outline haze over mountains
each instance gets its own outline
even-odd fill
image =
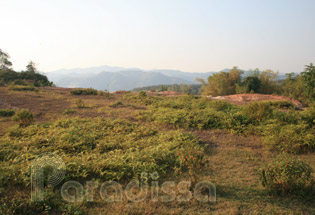
[[[68,69],[62,69],[47,73],[49,80],[54,82],[58,87],[78,87],[87,88],[91,87],[95,89],[102,90],[116,91],[117,90],[131,90],[135,88],[140,87],[164,84],[197,84],[196,78],[208,79],[206,78],[215,72],[199,73],[189,73],[176,70],[144,70],[136,68],[128,68],[105,66],[101,66],[99,67]]]
[[[201,78],[207,80],[208,77],[217,72],[196,73],[192,73],[175,70],[162,69],[156,70],[144,70],[137,68],[129,68],[106,66],[102,66],[98,67],[66,69],[62,69],[46,73],[49,80],[59,87],[84,88],[92,88],[100,90],[107,90],[111,91],[122,90],[131,90],[135,88],[164,84],[167,85],[184,83],[185,84],[200,84],[196,80],[196,78]],[[284,79],[286,75],[282,74],[278,74],[278,79]],[[248,75],[248,71],[244,70],[243,77]],[[220,71],[228,72],[231,69],[225,69]]]

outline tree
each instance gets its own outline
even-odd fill
[[[242,73],[243,75],[243,71],[238,69],[237,67],[233,67],[229,72],[220,72],[208,77],[208,85],[203,87],[205,88],[204,89],[203,94],[215,96],[227,95],[236,93],[236,84],[240,84],[241,78]]]
[[[311,63],[310,65],[306,65],[306,69],[305,67],[304,72],[301,73],[302,81],[305,88],[305,93],[307,97],[314,100],[315,98],[315,66]]]
[[[256,76],[249,76],[247,77],[243,80],[241,85],[245,87],[246,89],[246,93],[253,91],[253,92],[257,93],[259,91],[261,84],[261,83],[260,79]]]
[[[26,71],[28,72],[35,73],[37,70],[35,62],[31,61],[30,61],[26,67]]]
[[[259,78],[261,82],[261,84],[259,92],[265,94],[271,94],[279,91],[279,87],[277,84],[278,73],[271,70],[265,70],[259,74]]]
[[[10,70],[10,68],[12,65],[13,64],[9,61],[10,55],[5,52],[3,52],[0,48],[0,70]]]

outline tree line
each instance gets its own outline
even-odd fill
[[[200,92],[205,95],[220,96],[233,94],[248,93],[275,94],[288,96],[302,101],[306,103],[313,103],[315,100],[315,66],[311,63],[310,65],[306,65],[304,71],[299,74],[292,73],[286,74],[286,78],[283,80],[279,80],[278,73],[271,70],[259,71],[259,69],[251,70],[243,77],[244,72],[236,67],[234,67],[228,72],[223,72],[216,73],[208,77],[207,81],[201,79],[197,79],[202,85]]]
[[[40,86],[52,86],[53,84],[54,83],[50,82],[46,76],[41,74],[37,71],[36,64],[32,61],[31,61],[27,64],[26,69],[25,71],[17,72],[12,69],[12,62],[10,61],[10,57],[8,53],[5,52],[0,49],[0,85],[7,85],[11,84],[18,85],[33,85],[37,87]]]

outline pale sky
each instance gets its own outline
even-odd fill
[[[198,72],[217,71],[234,66],[244,69],[271,69],[282,73],[303,71],[305,65],[311,62],[315,63],[315,0],[123,0],[4,0],[0,0],[0,18],[1,22],[0,43],[0,49],[9,53],[15,70],[23,70],[30,59],[36,62],[40,71],[47,72],[63,68],[71,68],[107,65],[111,66],[134,67],[145,69],[176,69],[188,72]]]

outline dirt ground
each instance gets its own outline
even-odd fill
[[[236,94],[234,95],[220,96],[216,97],[208,96],[207,97],[211,99],[224,100],[237,105],[244,105],[250,102],[257,101],[273,100],[278,101],[289,101],[293,103],[296,107],[301,109],[305,108],[305,105],[299,101],[285,96],[274,95],[258,94]]]

